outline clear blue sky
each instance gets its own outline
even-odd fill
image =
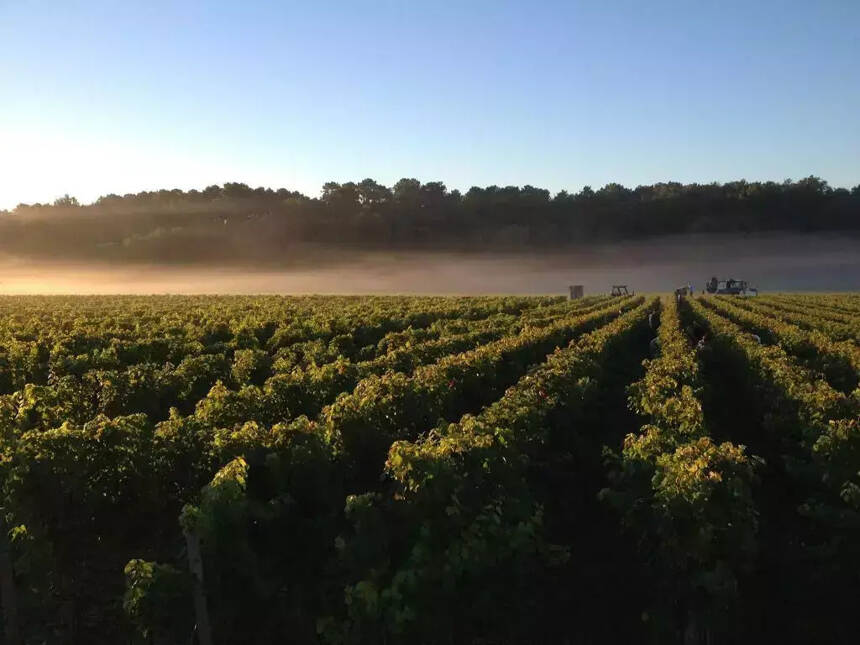
[[[52,199],[67,192],[87,202],[100,195],[166,187],[192,188],[228,181],[297,189],[316,196],[323,182],[373,178],[389,184],[404,176],[443,181],[452,189],[491,184],[534,184],[554,191],[617,181],[630,186],[664,180],[725,181],[737,178],[782,180],[816,173],[838,187],[860,184],[860,1],[742,1],[438,2],[100,2],[0,0],[0,207]]]

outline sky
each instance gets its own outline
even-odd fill
[[[860,1],[627,1],[505,2],[501,0],[298,2],[109,2],[0,0],[0,208],[50,200],[67,193],[87,203],[104,194],[168,188],[199,188],[232,180],[319,195],[323,182],[374,179],[389,185],[406,176],[465,190],[474,185],[536,185],[554,191],[598,187],[614,181],[630,186],[663,181],[793,180],[813,174],[846,188],[860,183]]]

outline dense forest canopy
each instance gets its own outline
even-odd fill
[[[253,188],[241,182],[210,186],[202,190],[163,190],[122,195],[109,194],[86,206],[67,195],[51,204],[20,205],[10,211],[0,211],[0,251],[17,255],[86,259],[115,259],[180,262],[225,259],[279,260],[310,244],[370,249],[409,248],[481,250],[547,248],[583,243],[686,233],[784,231],[847,231],[860,229],[860,184],[852,189],[834,188],[820,178],[812,176],[798,181],[691,184],[672,182],[629,188],[613,182],[596,191],[587,186],[576,194],[562,191],[552,196],[548,190],[531,186],[473,187],[464,193],[446,188],[445,183],[403,178],[390,188],[368,178],[360,182],[326,182],[318,199],[288,189]]]

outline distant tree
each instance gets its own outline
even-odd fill
[[[372,179],[368,178],[358,184],[358,201],[366,211],[373,211],[377,209],[382,205],[388,203],[393,197],[392,192],[389,188],[378,183]]]
[[[321,201],[326,205],[328,214],[340,220],[352,219],[360,210],[360,193],[357,185],[353,182],[349,182],[342,184],[335,182],[327,182],[323,187]]]
[[[597,193],[597,195],[603,198],[618,200],[625,199],[634,193],[622,185],[617,183],[610,183],[601,188]]]
[[[252,196],[253,192],[251,188],[246,183],[236,183],[228,182],[224,184],[222,193],[226,198],[237,199],[246,198]]]
[[[564,189],[553,196],[545,189],[529,185],[472,187],[463,194],[438,181],[424,183],[414,178],[402,178],[390,188],[369,177],[357,182],[327,182],[317,199],[285,188],[272,189],[233,182],[197,190],[164,189],[119,195],[110,193],[85,206],[67,194],[50,204],[21,204],[4,215],[0,228],[0,252],[80,258],[98,257],[147,259],[200,260],[240,253],[255,259],[301,242],[405,246],[416,243],[446,247],[468,244],[488,248],[496,244],[539,247],[603,239],[608,240],[689,232],[860,230],[860,184],[850,189],[831,187],[824,179],[811,175],[797,181],[746,181],[698,183],[660,182],[631,189],[612,181],[596,191],[587,185],[574,195]]]
[[[402,178],[394,185],[393,190],[394,197],[400,205],[409,206],[415,206],[419,201],[419,195],[421,187],[421,182],[413,178]]]
[[[74,197],[70,196],[69,194],[65,194],[65,195],[61,197],[56,199],[53,203],[53,207],[64,208],[79,208],[80,204],[78,200]]]
[[[216,199],[222,195],[222,190],[220,186],[216,185],[210,185],[204,189],[201,193],[201,197],[205,199],[212,200]]]
[[[826,181],[811,175],[796,182],[794,186],[797,189],[811,193],[822,194],[827,194],[831,189]]]

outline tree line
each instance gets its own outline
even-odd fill
[[[227,183],[198,190],[157,190],[123,195],[109,194],[86,206],[67,195],[49,204],[21,204],[10,211],[0,211],[0,251],[32,256],[170,261],[200,261],[231,258],[283,259],[306,245],[384,249],[494,250],[562,247],[582,243],[688,233],[739,233],[773,231],[847,231],[860,229],[860,184],[851,189],[831,187],[825,180],[812,176],[797,181],[690,184],[667,182],[629,188],[614,182],[594,191],[589,185],[576,193],[550,191],[528,185],[473,187],[464,193],[442,183],[403,178],[390,188],[373,180],[324,184],[319,198],[286,189],[253,188],[243,183]]]

